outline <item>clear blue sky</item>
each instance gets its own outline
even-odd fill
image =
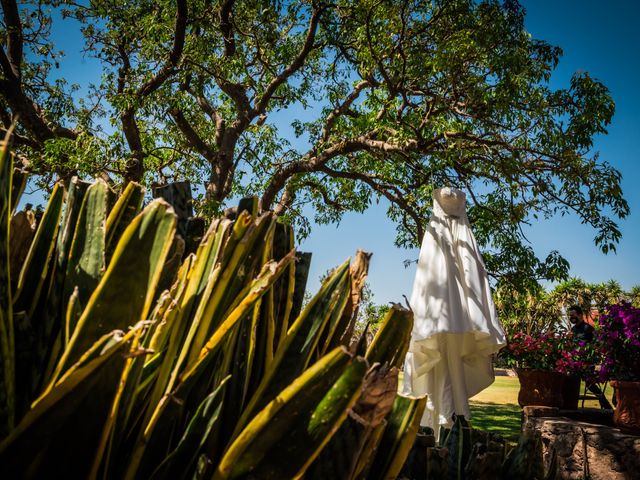
[[[640,176],[640,64],[640,2],[633,0],[614,0],[606,2],[594,0],[530,0],[521,2],[527,11],[526,27],[533,36],[563,48],[564,54],[552,78],[552,87],[567,87],[572,74],[577,71],[586,71],[609,87],[616,104],[616,113],[607,136],[598,137],[594,146],[601,156],[623,173],[623,190],[631,208],[631,215],[621,223],[623,237],[616,254],[603,255],[593,244],[594,231],[573,218],[566,217],[538,222],[525,231],[538,255],[544,255],[554,249],[560,251],[571,264],[571,274],[590,282],[600,282],[615,278],[627,289],[640,282],[640,189],[635,183]],[[351,214],[345,217],[340,226],[318,226],[300,248],[314,253],[310,288],[315,291],[318,287],[317,276],[343,260],[358,248],[373,252],[369,279],[375,302],[402,301],[402,295],[410,296],[415,267],[404,268],[402,260],[418,258],[418,250],[403,250],[393,247],[394,225],[385,218],[385,208],[371,208],[365,215]]]
[[[616,113],[608,135],[597,138],[595,149],[599,151],[602,159],[609,161],[622,172],[624,192],[633,213],[622,223],[623,239],[616,254],[603,255],[593,244],[594,231],[567,217],[539,222],[526,231],[535,250],[542,256],[557,248],[571,263],[571,274],[593,283],[616,278],[625,289],[640,283],[640,241],[640,191],[634,184],[640,173],[640,167],[637,161],[640,135],[640,40],[637,34],[640,29],[640,2],[632,0],[614,0],[607,2],[592,0],[528,0],[523,2],[527,11],[526,26],[533,36],[564,48],[564,55],[552,79],[552,87],[566,87],[572,74],[580,70],[587,71],[609,87],[616,103]],[[316,226],[307,240],[300,246],[301,250],[314,252],[309,287],[313,293],[319,287],[318,277],[329,269],[339,264],[359,248],[373,253],[369,279],[375,302],[402,301],[402,294],[409,297],[416,265],[405,268],[402,261],[417,258],[418,250],[397,249],[393,244],[396,228],[385,216],[386,206],[382,203],[363,214],[347,214],[339,226]],[[86,84],[99,78],[98,64],[90,58],[85,59],[79,54],[83,41],[77,29],[69,29],[68,22],[56,22],[55,31],[56,47],[69,53],[58,73],[72,83]]]

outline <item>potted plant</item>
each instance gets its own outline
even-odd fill
[[[557,357],[555,365],[555,370],[565,375],[565,382],[563,390],[563,408],[568,409],[576,409],[578,406],[581,379],[589,385],[599,379],[595,366],[601,363],[601,352],[596,347],[593,342],[577,341],[573,340],[569,333],[566,338],[562,340],[558,359]]]
[[[601,380],[609,379],[615,391],[616,405],[614,412],[614,423],[622,429],[640,434],[640,309],[634,307],[628,302],[621,303],[610,306],[606,312],[600,316],[597,334],[597,338],[603,357],[600,373]]]
[[[501,350],[500,355],[510,367],[514,368],[518,376],[521,387],[518,396],[519,406],[532,405],[550,406],[564,408],[563,391],[567,376],[558,371],[557,363],[560,358],[565,339],[553,333],[546,333],[535,337],[518,331],[509,338],[507,346]]]

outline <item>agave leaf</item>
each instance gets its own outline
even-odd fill
[[[328,340],[324,350],[331,349],[338,345],[342,345],[349,346],[353,337],[360,304],[367,279],[370,260],[372,254],[361,250],[357,250],[355,258],[350,267],[351,273],[351,294],[342,316],[333,331],[334,333]]]
[[[18,169],[13,169],[13,176],[11,186],[11,214],[14,213],[18,205],[19,201],[26,186],[29,175],[25,172]],[[8,163],[11,163],[10,159]]]
[[[229,447],[216,468],[213,478],[217,480],[252,477],[257,478],[299,478],[334,434],[346,417],[348,411],[359,395],[363,377],[367,368],[367,362],[360,357],[353,359],[345,349],[338,348],[323,357],[280,393],[261,411],[251,421]]]
[[[254,272],[262,255],[262,250],[253,247],[264,238],[275,224],[272,214],[264,214],[244,230],[228,261],[223,264],[220,275],[208,285],[210,293],[206,302],[201,303],[202,308],[196,313],[197,319],[194,323],[197,327],[186,365],[192,365],[197,359],[201,349],[208,338],[224,317],[225,312],[234,307],[231,302],[238,301],[240,297],[238,294],[254,276]],[[242,211],[239,221],[243,218],[246,211]],[[231,252],[227,246],[226,253]]]
[[[255,304],[272,285],[294,259],[294,252],[277,263],[271,262],[264,266],[259,276],[238,295],[242,300],[234,309],[224,316],[225,320],[209,339],[203,348],[197,362],[181,375],[175,389],[166,393],[159,402],[148,421],[145,420],[145,428],[143,434],[136,444],[125,478],[147,477],[155,467],[154,460],[157,456],[157,450],[164,450],[163,446],[169,441],[165,438],[185,409],[184,404],[197,382],[204,378],[209,378],[214,374],[211,370],[213,360],[239,321],[252,310]]]
[[[523,432],[520,436],[516,447],[510,451],[506,458],[502,468],[502,478],[541,479],[545,477],[544,472],[544,465],[542,453],[542,446],[540,432]]]
[[[39,388],[43,371],[46,367],[46,359],[55,341],[53,333],[56,325],[56,316],[47,315],[47,300],[53,284],[55,262],[53,257],[64,197],[64,189],[61,184],[56,184],[50,197],[48,205],[41,220],[20,273],[16,295],[13,300],[15,387],[15,403],[16,419],[24,414]]]
[[[181,321],[188,326],[185,338],[180,341],[182,347],[173,368],[169,383],[166,388],[171,391],[188,357],[194,337],[198,329],[199,320],[202,315],[202,311],[207,303],[217,277],[220,273],[220,266],[226,251],[230,249],[236,240],[231,228],[232,224],[229,220],[221,220],[213,222],[198,248],[192,269],[188,278],[188,283],[180,309]]]
[[[99,180],[86,190],[75,228],[66,268],[65,284],[63,294],[63,299],[69,298],[77,286],[78,290],[78,298],[81,304],[87,304],[89,297],[97,286],[105,268],[105,225],[107,209],[108,186],[103,180]],[[75,327],[75,323],[68,326],[71,333]]]
[[[11,213],[10,204],[13,171],[10,153],[10,136],[13,128],[10,128],[0,149],[0,356],[2,368],[0,370],[0,400],[0,438],[4,437],[14,425],[15,419],[15,374],[14,339],[10,263],[10,255],[9,246]]]
[[[473,446],[472,431],[464,416],[456,416],[455,422],[449,431],[444,444],[448,451],[448,466],[449,474],[450,478],[465,479],[465,468],[469,460]]]
[[[365,376],[360,396],[352,408],[349,416],[331,440],[305,474],[305,478],[310,479],[338,478],[345,479],[356,478],[366,464],[366,460],[374,450],[369,449],[365,450],[365,446],[378,427],[383,425],[384,419],[391,410],[396,396],[398,372],[396,368],[389,369],[379,364],[375,364],[369,370]]]
[[[368,348],[366,356],[367,360],[371,363],[383,363],[387,362],[390,366],[399,368],[401,367],[408,349],[413,325],[413,313],[397,304],[394,304],[389,310],[385,316],[379,329]]]
[[[279,344],[286,336],[293,307],[293,300],[295,288],[295,277],[296,267],[293,263],[287,273],[275,284],[273,289],[274,303],[274,340],[273,351],[276,351]],[[273,259],[278,260],[289,252],[294,249],[294,234],[291,226],[278,222],[276,227],[273,244]]]
[[[320,334],[331,317],[340,314],[345,305],[349,290],[349,261],[347,260],[326,279],[319,291],[292,325],[289,330],[286,338],[276,353],[272,365],[265,373],[262,380],[239,421],[232,439],[236,436],[254,414],[274,398],[276,394],[293,381],[308,365],[315,351]]]
[[[231,377],[227,376],[216,389],[203,400],[194,414],[177,446],[164,460],[153,473],[151,477],[154,480],[166,479],[187,478],[194,468],[200,451],[207,443],[209,436],[219,418],[222,409],[224,388]]]
[[[304,301],[306,290],[306,286],[310,269],[312,254],[311,252],[298,252],[296,256],[295,273],[294,272],[295,281],[290,318],[295,320],[300,314]]]
[[[107,259],[109,260],[121,236],[129,224],[139,213],[144,199],[144,189],[141,185],[134,182],[129,182],[111,210],[108,215],[106,225],[105,246]]]
[[[275,328],[273,292],[275,285],[283,279],[283,274],[257,303],[252,312],[240,321],[234,335],[229,338],[229,346],[225,349],[222,367],[216,376],[219,378],[228,373],[237,381],[231,382],[225,393],[225,402],[224,415],[222,421],[222,435],[226,436],[233,431],[247,400],[253,368],[258,353],[257,366],[263,366],[271,361],[273,357],[274,328]],[[262,255],[261,263],[265,265],[273,256],[273,241],[276,228],[275,222],[270,222],[264,235],[262,243],[256,250],[253,256]],[[259,324],[265,328],[259,333],[256,329]],[[287,269],[292,269],[293,261]]]
[[[387,418],[387,423],[378,446],[370,469],[366,478],[373,480],[380,480],[394,478],[398,476],[415,440],[422,414],[426,405],[427,397],[415,398],[402,396],[398,394],[396,398],[391,412]]]
[[[118,355],[137,332],[135,328],[125,335],[120,332],[114,332],[99,339],[51,390],[37,401],[10,435],[0,445],[0,462],[3,466],[3,473],[14,478],[86,478],[98,446],[99,434],[107,418],[125,363],[124,355]]]
[[[57,251],[57,266],[59,269],[59,273],[63,276],[66,271],[68,258],[78,219],[85,195],[91,184],[80,180],[76,177],[73,177],[70,182],[64,212],[61,221],[61,226],[59,230],[56,249]]]
[[[122,417],[121,412],[123,410],[130,404],[129,400],[132,393],[132,383],[135,383],[135,377],[143,365],[143,361],[136,361],[139,356],[146,354],[145,350],[139,348],[140,340],[144,329],[140,325],[135,330],[135,334],[131,341],[131,346],[125,357],[125,362],[115,395],[108,416],[104,425],[100,437],[100,441],[93,462],[89,478],[96,478],[101,468],[103,469],[102,475],[108,479],[108,468],[110,461],[109,455],[112,450],[111,445],[114,443],[119,446],[119,438],[114,439],[116,432],[115,426],[118,419]],[[134,376],[134,382],[129,381]],[[122,404],[125,408],[119,408]],[[117,462],[118,458],[113,460]]]
[[[29,319],[38,305],[39,297],[46,279],[55,245],[64,198],[64,189],[60,184],[56,184],[51,194],[48,205],[37,229],[36,234],[22,268],[14,301],[14,312],[24,311]]]
[[[129,225],[124,232],[114,252],[112,260],[99,284],[91,296],[54,374],[54,380],[79,357],[94,340],[110,330],[125,328],[147,318],[161,270],[175,231],[176,219],[169,205],[161,200],[154,200]]]

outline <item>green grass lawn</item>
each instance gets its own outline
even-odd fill
[[[471,422],[474,427],[484,430],[502,434],[508,441],[517,441],[520,430],[521,418],[521,410],[517,400],[520,385],[517,377],[497,376],[494,383],[489,387],[470,399],[472,417]],[[584,404],[584,408],[599,408],[598,400],[587,400]],[[607,396],[611,402],[612,388],[608,387],[606,391]],[[584,381],[581,386],[581,394],[584,390]]]
[[[470,404],[472,417],[471,422],[475,428],[500,434],[508,441],[516,442],[520,433],[521,417],[521,409],[517,401],[519,386],[518,377],[498,376],[493,384],[489,387],[470,399]]]

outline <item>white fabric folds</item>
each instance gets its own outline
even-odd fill
[[[491,356],[505,344],[505,334],[497,318],[484,264],[465,211],[465,194],[458,189],[442,188],[434,191],[434,209],[423,240],[410,303],[414,313],[414,324],[411,342],[405,362],[403,391],[407,394],[416,395],[428,394],[428,401],[421,425],[433,427],[437,435],[439,425],[451,426],[453,413],[470,418],[468,399],[493,383],[494,377]]]

